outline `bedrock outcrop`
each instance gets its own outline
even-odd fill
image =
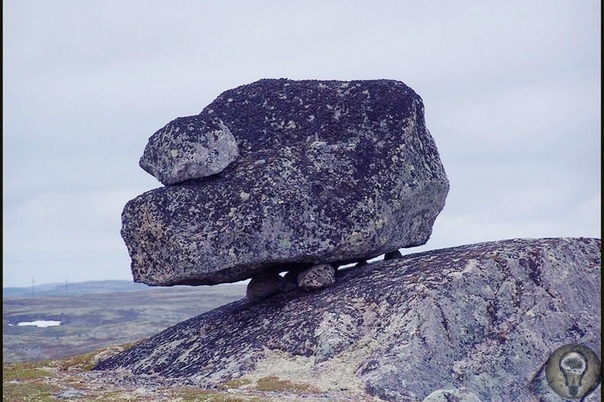
[[[558,347],[580,343],[601,356],[601,240],[592,238],[545,238],[504,240],[425,252],[339,270],[334,286],[315,291],[295,290],[252,303],[243,299],[182,322],[100,363],[95,370],[121,370],[134,376],[170,378],[208,388],[216,387],[234,379],[254,381],[267,376],[312,384],[324,391],[347,392],[386,401],[427,401],[448,400],[453,396],[463,401],[557,401],[561,398],[548,387],[544,371],[549,358]],[[587,393],[584,401],[600,400],[596,393]]]
[[[149,191],[128,202],[122,213],[122,235],[132,260],[131,267],[135,282],[161,286],[184,284],[206,285],[243,280],[269,270],[283,272],[328,263],[335,265],[374,257],[403,248],[422,245],[428,241],[436,218],[445,205],[449,184],[434,141],[426,127],[422,98],[404,83],[392,80],[332,81],[265,79],[224,92],[197,116],[176,119],[151,137],[140,164],[168,186]]]

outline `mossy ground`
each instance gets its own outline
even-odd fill
[[[279,378],[275,376],[271,376],[267,377],[264,377],[257,380],[256,389],[260,391],[282,392],[307,393],[320,393],[321,391],[317,388],[309,384],[292,382],[288,380],[284,380]]]
[[[3,365],[3,402],[56,402],[58,395],[67,391],[78,394],[73,399],[79,402],[94,401],[125,401],[136,402],[163,401],[186,402],[275,402],[280,400],[284,393],[288,395],[287,401],[312,400],[309,396],[315,395],[321,391],[309,384],[292,382],[273,376],[262,377],[255,381],[244,379],[234,379],[224,384],[217,390],[206,390],[195,387],[168,387],[152,390],[147,390],[133,387],[127,388],[102,384],[92,384],[88,382],[89,378],[79,375],[90,371],[94,368],[95,357],[102,351],[97,351],[86,354],[64,359],[30,362],[8,363]]]

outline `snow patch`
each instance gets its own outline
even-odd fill
[[[16,326],[31,326],[42,327],[59,326],[61,325],[61,321],[46,320],[36,320],[38,321],[26,322],[19,322]],[[9,326],[15,326],[14,324],[9,324]]]

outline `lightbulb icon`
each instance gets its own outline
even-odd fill
[[[588,368],[588,360],[584,355],[577,351],[572,351],[562,356],[559,362],[559,366],[564,376],[566,386],[568,387],[568,391],[572,398],[579,395],[579,390],[582,385],[582,379]]]
[[[547,383],[552,390],[564,398],[573,399],[581,399],[586,395],[596,389],[600,382],[600,371],[601,365],[599,357],[589,348],[583,345],[577,344],[567,344],[555,350],[546,363],[545,370],[545,375]]]

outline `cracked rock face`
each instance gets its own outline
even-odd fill
[[[128,202],[122,213],[122,235],[131,257],[134,281],[152,285],[167,286],[180,284],[207,285],[244,280],[266,270],[286,271],[284,267],[294,265],[306,266],[327,263],[337,264],[371,258],[403,248],[424,245],[430,237],[435,219],[444,206],[449,184],[434,141],[425,125],[423,100],[403,82],[388,80],[354,81],[297,81],[282,79],[267,79],[226,91],[196,116],[177,119],[152,136],[140,164],[169,186],[149,191]]]
[[[559,401],[560,397],[547,384],[545,368],[550,357],[561,345],[582,344],[601,357],[601,240],[589,238],[547,238],[506,240],[424,252],[337,271],[337,280],[332,286],[316,291],[295,290],[252,303],[244,299],[182,322],[99,364],[99,370],[121,370],[138,375],[151,374],[212,388],[230,380],[274,376],[291,381],[308,383],[323,390],[348,390],[388,401],[440,401],[450,397],[465,401]],[[585,396],[586,401],[599,400],[596,391]]]

